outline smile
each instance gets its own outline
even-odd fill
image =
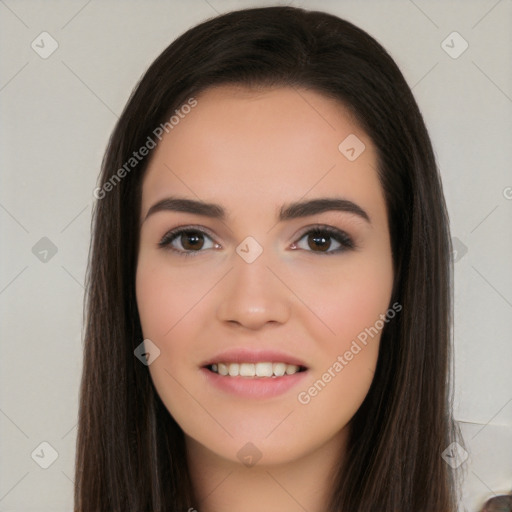
[[[285,375],[292,375],[299,372],[305,371],[304,367],[292,364],[288,364],[283,362],[267,362],[247,363],[217,363],[206,366],[210,371],[223,376],[235,377],[239,376],[241,377],[256,378],[281,377]]]

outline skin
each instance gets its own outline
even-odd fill
[[[380,333],[372,338],[308,404],[299,403],[297,396],[319,379],[365,328],[369,328],[389,309],[393,280],[391,248],[384,196],[377,175],[377,155],[374,145],[343,105],[316,92],[283,87],[258,91],[232,85],[210,88],[197,97],[198,104],[165,136],[154,151],[143,182],[136,292],[143,334],[160,348],[160,355],[148,367],[158,395],[185,433],[190,471],[198,501],[194,507],[202,512],[326,510],[330,475],[343,459],[351,420],[369,390],[378,356]],[[282,348],[307,363],[309,375],[304,384],[270,400],[244,399],[208,386],[200,370],[200,364],[221,350],[236,347]],[[371,223],[349,212],[331,211],[277,223],[279,207],[294,201],[337,196],[353,201],[368,213]],[[196,214],[162,210],[145,218],[150,206],[171,195],[220,204],[229,213],[225,222]],[[341,245],[331,237],[319,249],[308,235],[308,225],[331,226],[348,233],[357,248],[328,254]],[[167,232],[175,227],[197,225],[209,232],[194,247],[186,236],[177,236],[171,244],[177,251],[196,250],[189,258],[157,245]],[[355,161],[349,161],[337,147],[349,134],[355,134],[367,147]],[[248,235],[256,238],[264,252],[250,265],[235,250]],[[247,442],[253,443],[262,455],[256,465],[247,467],[236,455]]]

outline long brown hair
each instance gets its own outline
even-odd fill
[[[449,222],[440,178],[428,132],[411,91],[393,59],[376,40],[354,25],[331,14],[289,7],[269,7],[234,11],[203,22],[184,33],[162,52],[137,84],[111,136],[102,165],[94,208],[84,316],[85,332],[84,361],[81,387],[75,475],[75,511],[185,511],[196,505],[187,466],[183,432],[158,397],[147,368],[134,355],[134,350],[143,340],[135,296],[135,280],[142,181],[150,156],[144,158],[128,172],[118,173],[130,158],[181,105],[210,86],[230,83],[256,87],[284,86],[311,89],[347,105],[377,148],[379,177],[385,196],[390,229],[395,277],[392,299],[403,306],[402,312],[383,329],[377,367],[369,393],[353,418],[345,464],[336,470],[329,511],[358,512],[377,510],[384,512],[455,512],[458,484],[441,454],[460,434],[452,416],[452,328],[453,276]]]

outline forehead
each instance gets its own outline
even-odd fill
[[[228,205],[242,204],[256,212],[266,200],[276,205],[288,201],[293,201],[307,194],[318,195],[345,195],[369,202],[383,202],[376,170],[377,164],[376,150],[351,113],[342,103],[313,91],[288,87],[258,90],[229,85],[208,89],[196,97],[197,105],[186,114],[181,115],[179,121],[162,139],[155,150],[143,181],[143,197],[142,216],[152,203],[172,194],[180,194]],[[340,149],[340,142],[358,140],[364,144],[364,151],[352,162]]]

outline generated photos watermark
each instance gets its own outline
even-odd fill
[[[306,405],[324,389],[330,381],[339,374],[368,343],[368,337],[374,338],[383,328],[392,319],[402,310],[402,305],[396,302],[387,311],[385,314],[381,314],[378,320],[370,327],[366,328],[358,334],[357,339],[352,340],[350,349],[345,351],[343,355],[338,355],[336,359],[330,367],[322,374],[321,378],[316,381],[306,390],[299,392],[297,398],[300,404]]]
[[[107,193],[111,192],[120,181],[136,167],[149,153],[153,149],[158,145],[155,139],[162,140],[164,133],[168,133],[177,126],[180,122],[198,103],[196,99],[192,97],[179,108],[175,110],[173,115],[166,122],[161,124],[153,130],[152,135],[155,137],[148,136],[145,143],[137,151],[133,151],[132,155],[108,180],[108,181],[101,186],[94,189],[93,194],[96,199],[100,200],[106,197]]]

